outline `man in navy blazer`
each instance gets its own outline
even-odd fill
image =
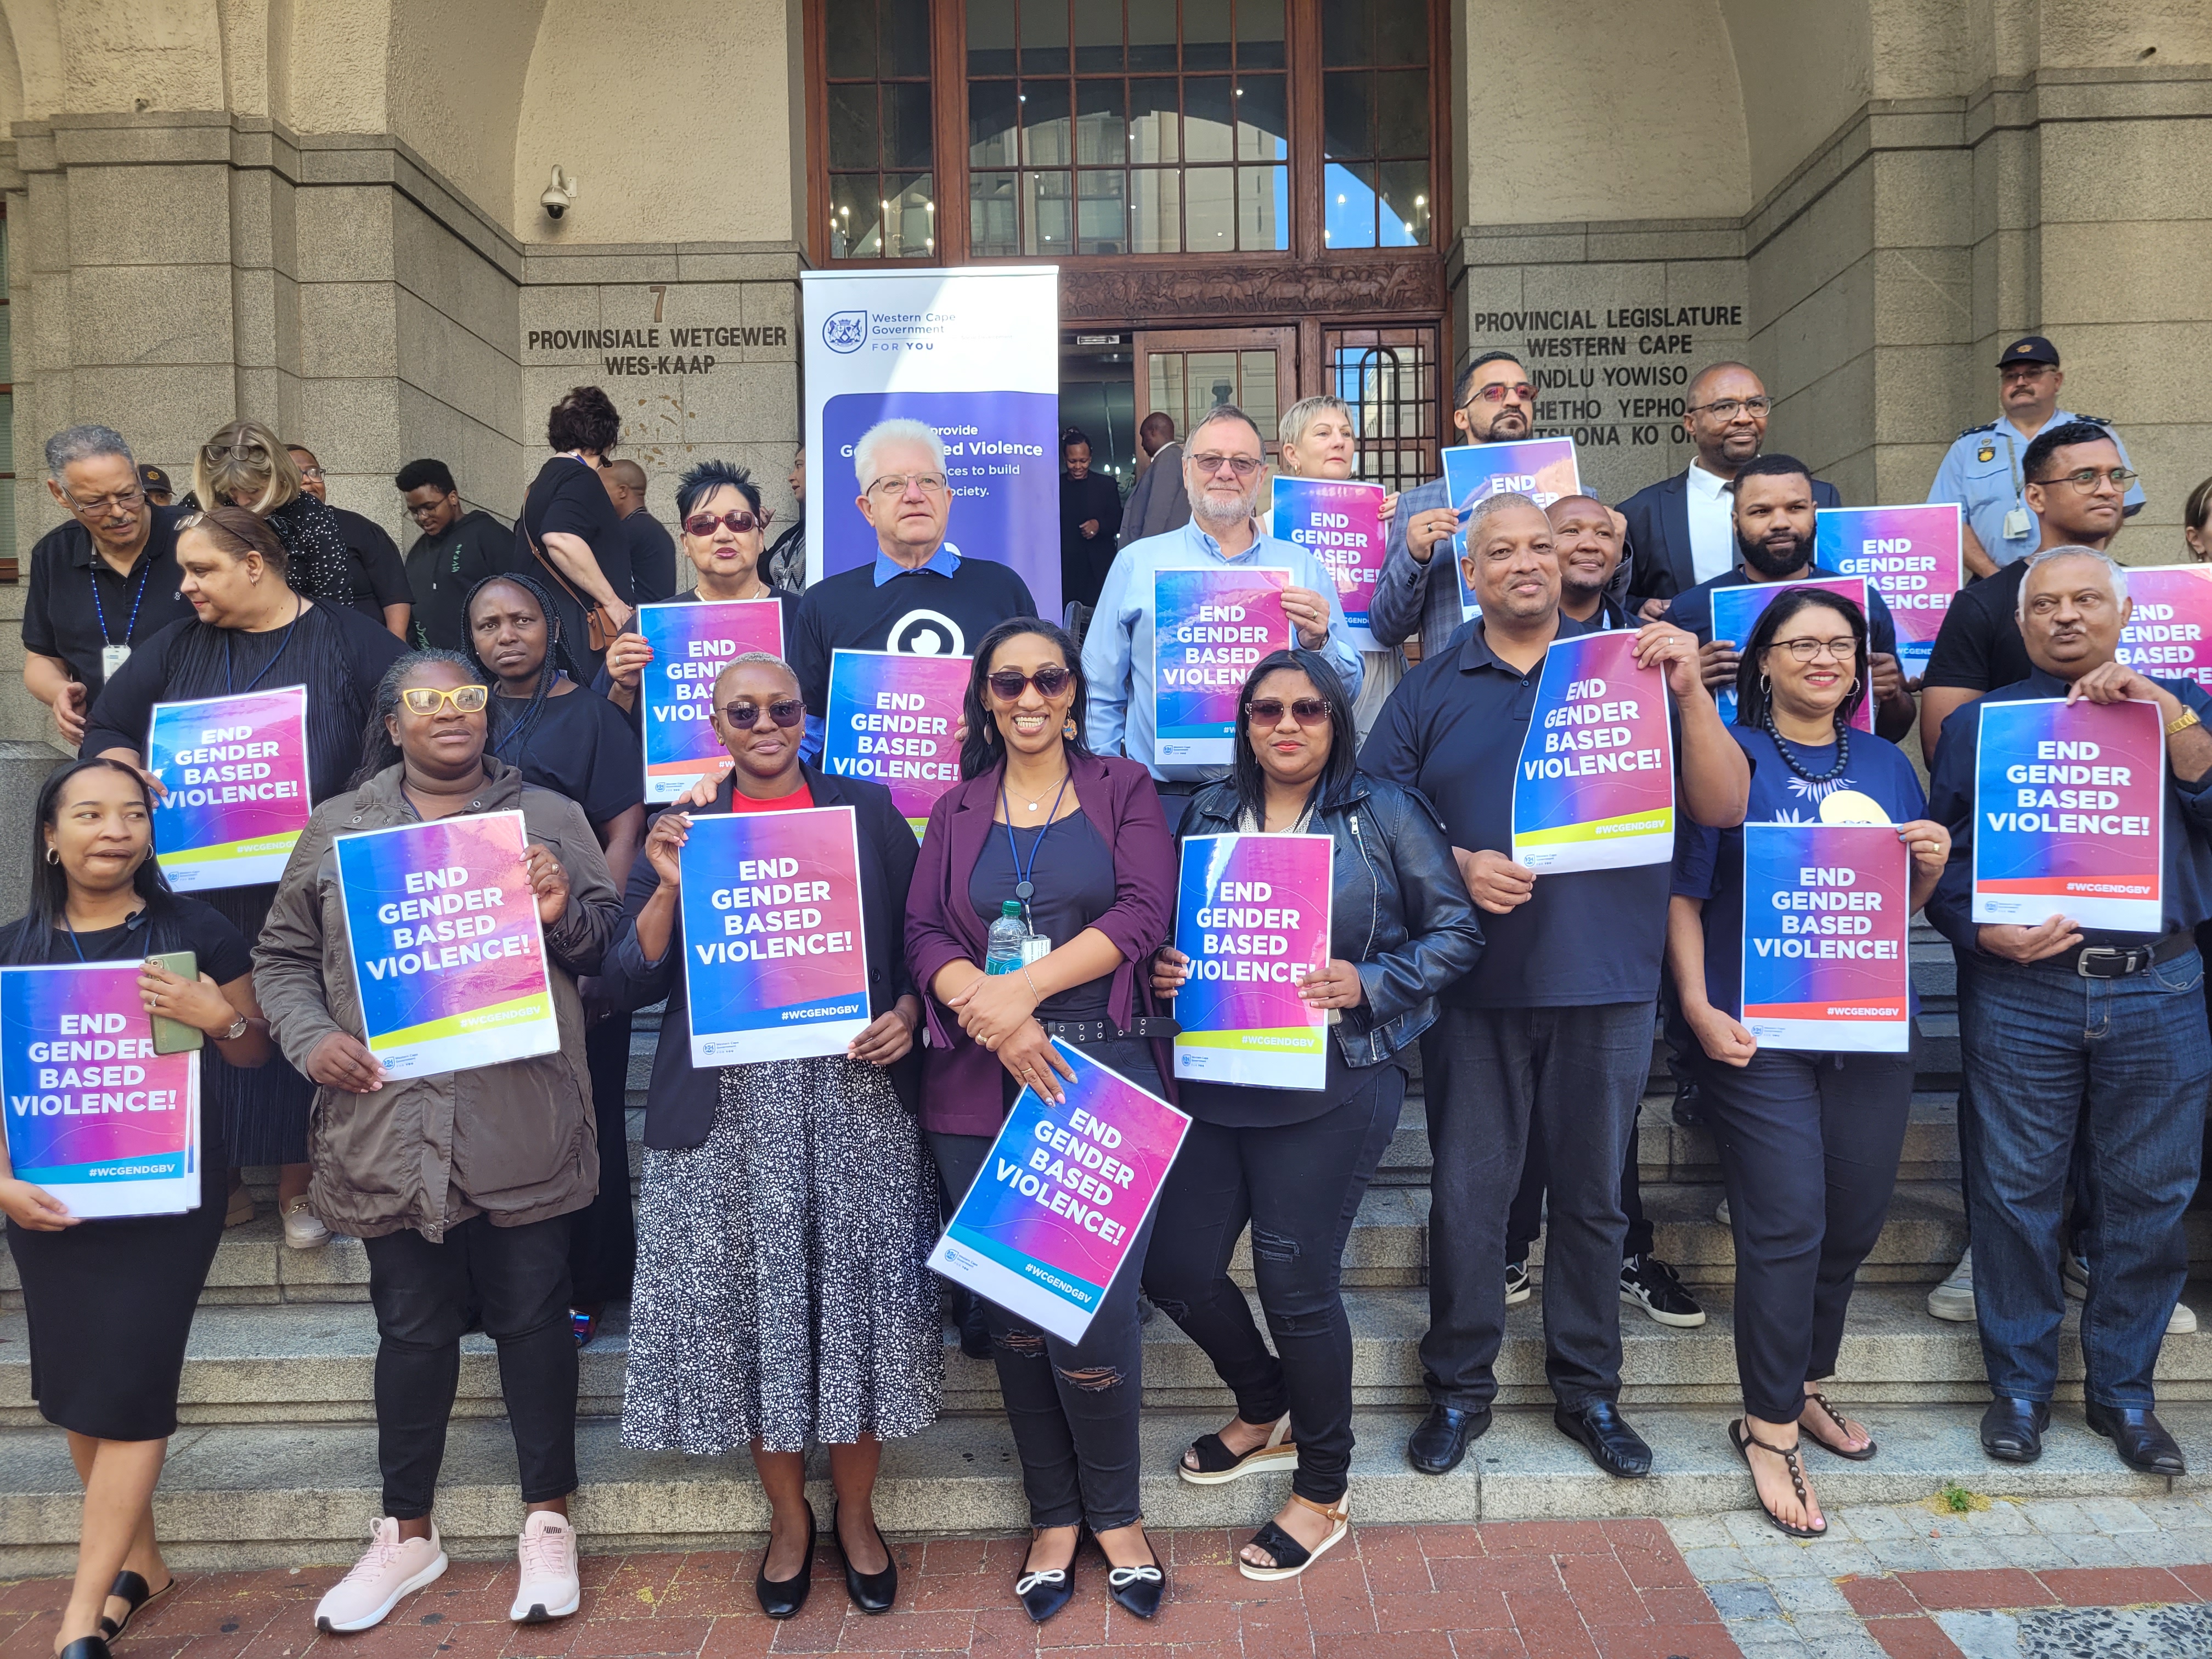
[[[1687,469],[1637,492],[1619,507],[1628,524],[1631,606],[1648,620],[1662,616],[1673,598],[1735,567],[1737,553],[1728,485],[1743,465],[1760,453],[1772,404],[1759,376],[1745,364],[1726,361],[1702,369],[1690,383],[1683,419],[1698,454]],[[1815,507],[1838,507],[1841,497],[1832,485],[1816,479],[1812,483]]]

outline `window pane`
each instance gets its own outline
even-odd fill
[[[1016,88],[1012,82],[970,82],[969,91],[971,167],[1004,167],[1017,164],[1018,131]]]
[[[1148,354],[1147,363],[1148,395],[1152,407],[1167,413],[1175,420],[1177,432],[1188,432],[1189,425],[1187,416],[1187,382],[1182,354]]]
[[[1331,72],[1323,76],[1323,148],[1326,157],[1364,158],[1373,155],[1371,96],[1374,77],[1369,71],[1352,70]]]
[[[888,82],[882,87],[884,125],[883,165],[888,168],[925,170],[933,164],[933,140],[932,119],[932,90],[929,82]]]
[[[1084,81],[1077,82],[1078,117],[1076,126],[1077,160],[1079,164],[1121,164],[1127,159],[1127,129],[1122,81],[1117,80]]]
[[[1128,252],[1128,218],[1124,173],[1115,170],[1079,173],[1077,176],[1078,192],[1076,252],[1084,254],[1113,254]]]
[[[1281,161],[1287,157],[1287,115],[1285,77],[1278,75],[1240,76],[1233,92],[1237,122],[1237,156],[1242,161]]]
[[[1025,81],[1020,83],[1025,165],[1035,166],[1066,166],[1072,160],[1069,126],[1069,83],[1064,81]]]
[[[934,206],[932,180],[928,174],[888,177],[884,180],[884,199],[890,204],[884,240],[885,257],[923,258],[934,252]]]
[[[1180,252],[1182,248],[1181,220],[1182,173],[1168,169],[1137,169],[1129,173],[1131,252],[1138,253]]]
[[[1182,0],[1182,48],[1184,70],[1227,70],[1231,64],[1230,0]]]
[[[1377,3],[1388,3],[1388,0],[1329,0],[1320,8],[1322,20],[1322,58],[1324,67],[1358,66],[1371,63],[1373,27],[1370,6]]]
[[[1283,0],[1236,0],[1237,63],[1240,69],[1283,68],[1285,64],[1285,25]]]
[[[1129,68],[1133,70],[1173,70],[1176,69],[1176,0],[1127,0]]]
[[[1071,175],[1065,173],[1024,173],[1021,178],[1024,211],[1024,253],[1062,254],[1070,252],[1072,244]]]
[[[1120,6],[1098,0],[1084,0],[1075,7],[1074,37],[1074,67],[1078,72],[1116,72],[1123,68],[1122,26]]]
[[[1067,0],[1020,0],[1019,13],[1021,67],[1024,74],[1066,73],[1068,67],[1068,30]]]
[[[1374,98],[1377,126],[1376,155],[1407,157],[1427,156],[1430,147],[1430,119],[1428,74],[1426,70],[1382,71],[1374,76]]]
[[[876,0],[833,0],[825,9],[825,67],[829,77],[842,79],[874,79],[878,72]]]
[[[1229,161],[1234,158],[1234,102],[1231,82],[1228,77],[1188,77],[1184,82],[1185,112],[1185,159],[1189,161]]]
[[[1187,251],[1194,252],[1229,252],[1236,248],[1235,224],[1234,170],[1224,167],[1187,170],[1182,175],[1186,210]]]
[[[931,73],[930,0],[879,0],[881,37],[881,73],[887,77],[927,76]]]
[[[865,168],[872,172],[878,166],[879,150],[877,105],[878,88],[873,82],[854,85],[833,85],[828,88],[828,111],[829,166],[834,170]]]
[[[1272,349],[1240,351],[1238,403],[1240,407],[1256,422],[1262,434],[1280,430],[1277,376],[1278,354]]]
[[[833,175],[830,180],[832,256],[842,258],[872,258],[880,255],[880,213],[878,175],[872,173]]]
[[[1429,240],[1429,164],[1423,161],[1389,162],[1379,164],[1379,246],[1423,246]]]
[[[1239,246],[1243,251],[1281,251],[1288,248],[1288,170],[1286,167],[1238,167]]]
[[[1325,168],[1324,198],[1324,240],[1330,248],[1356,248],[1375,246],[1375,210],[1372,164],[1363,162],[1329,162]]]
[[[1382,64],[1426,64],[1429,61],[1427,0],[1364,0],[1376,19],[1376,54],[1374,61]]]
[[[1015,175],[1011,172],[974,173],[969,175],[970,251],[978,257],[1010,256],[1020,252],[1015,191]]]
[[[1004,76],[1014,73],[1015,0],[969,0],[964,9],[969,71],[969,75]]]
[[[1237,353],[1231,351],[1188,352],[1184,357],[1185,417],[1178,429],[1187,434],[1206,410],[1222,404],[1240,403]]]
[[[1131,160],[1141,162],[1176,162],[1181,157],[1176,82],[1171,79],[1139,79],[1130,82]]]

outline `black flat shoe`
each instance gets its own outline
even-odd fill
[[[1488,1407],[1468,1410],[1434,1404],[1407,1443],[1407,1461],[1418,1472],[1436,1476],[1448,1474],[1464,1459],[1469,1444],[1491,1427],[1492,1412]]]
[[[1122,1608],[1139,1618],[1150,1620],[1156,1617],[1167,1589],[1164,1569],[1158,1565],[1156,1550],[1151,1563],[1128,1567],[1109,1565],[1108,1583],[1109,1595]]]
[[[992,1348],[982,1300],[979,1297],[971,1297],[959,1319],[959,1345],[962,1353],[971,1359],[986,1360],[992,1358]]]
[[[56,1659],[112,1659],[107,1642],[101,1637],[92,1636],[77,1638],[61,1650]]]
[[[1075,1592],[1073,1571],[1075,1557],[1080,1553],[1084,1539],[1080,1530],[1066,1567],[1031,1571],[1025,1566],[1015,1577],[1014,1589],[1018,1599],[1034,1624],[1042,1624],[1055,1615],[1072,1601]]]
[[[763,1613],[771,1620],[788,1620],[799,1614],[808,1599],[817,1532],[811,1502],[805,1504],[808,1520],[808,1534],[805,1554],[799,1571],[793,1577],[779,1581],[769,1579],[765,1573],[766,1554],[756,1578],[756,1592]]]
[[[1984,1453],[1996,1460],[2016,1463],[2033,1463],[2042,1455],[2042,1434],[2049,1424],[2048,1403],[1998,1395],[1985,1410],[1978,1431]]]
[[[898,1579],[896,1565],[878,1527],[875,1530],[878,1544],[884,1551],[888,1565],[879,1572],[864,1575],[854,1567],[845,1551],[839,1509],[833,1507],[833,1527],[844,1562],[845,1582],[851,1601],[865,1613],[878,1614],[889,1611],[896,1600]]]
[[[2149,1408],[2103,1407],[2091,1401],[2085,1407],[2086,1425],[2095,1433],[2114,1441],[2120,1459],[2129,1467],[2145,1474],[2171,1478],[2186,1475],[2185,1460],[2176,1442]]]
[[[172,1591],[178,1582],[174,1575],[158,1590],[149,1589],[143,1577],[126,1568],[118,1573],[108,1593],[109,1598],[124,1600],[127,1604],[127,1611],[120,1621],[104,1617],[99,1621],[102,1639],[111,1644],[120,1638],[141,1608]]]
[[[1653,1457],[1647,1443],[1623,1420],[1614,1402],[1595,1398],[1577,1410],[1555,1406],[1554,1425],[1583,1446],[1600,1468],[1619,1479],[1639,1479],[1650,1474]]]

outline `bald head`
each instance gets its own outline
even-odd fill
[[[1708,365],[1693,377],[1686,393],[1683,427],[1698,449],[1698,463],[1705,471],[1724,479],[1732,479],[1739,469],[1761,452],[1771,405],[1762,380],[1747,365],[1731,361]]]
[[[625,516],[640,510],[645,506],[648,481],[643,469],[635,461],[624,459],[608,463],[601,471],[602,483],[619,514]]]

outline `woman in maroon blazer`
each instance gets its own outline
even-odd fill
[[[1053,1098],[1072,1073],[1051,1044],[1055,1036],[1148,1090],[1165,1093],[1170,1024],[1139,1017],[1138,969],[1171,934],[1175,854],[1152,783],[1140,764],[1091,755],[1080,736],[1085,692],[1075,645],[1057,626],[1021,617],[995,627],[978,646],[965,699],[962,781],[932,811],[909,894],[905,944],[916,983],[925,988],[930,1043],[923,1058],[921,1124],[950,1193],[965,1194],[1024,1084]],[[1109,1565],[1109,1592],[1127,1610],[1150,1619],[1164,1595],[1164,1577],[1142,1530],[1137,1420],[1141,1388],[1137,1271],[1117,1275],[1080,1344],[1070,1344],[992,1304],[986,1321],[1031,1509],[1033,1538],[1015,1593],[1039,1623],[1072,1600],[1073,1561],[1084,1524],[1095,1534]],[[1032,942],[1013,971],[986,975],[987,933],[1007,900],[1020,904]],[[1127,1260],[1140,1265],[1152,1228],[1147,1221]]]

